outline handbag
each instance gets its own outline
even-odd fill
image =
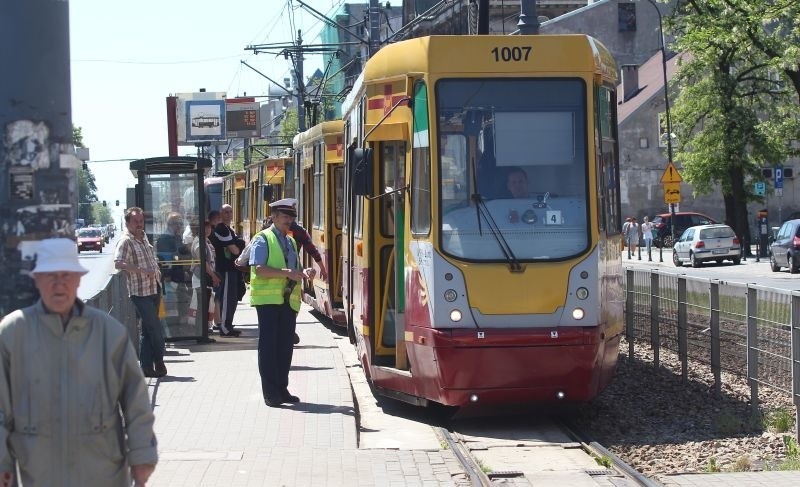
[[[159,301],[158,312],[157,314],[159,319],[163,319],[167,317],[165,300],[163,295],[161,295]]]

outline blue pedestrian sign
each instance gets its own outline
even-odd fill
[[[776,167],[774,170],[774,187],[777,189],[782,189],[783,187],[783,168],[781,167]]]

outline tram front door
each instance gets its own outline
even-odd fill
[[[203,179],[204,174],[211,166],[210,159],[187,157],[163,157],[132,161],[129,167],[138,181],[136,189],[136,205],[143,209],[145,217],[145,232],[158,258],[161,275],[161,304],[159,312],[167,341],[186,339],[208,340],[207,318],[209,307],[207,288],[210,284],[205,272],[206,252],[204,228],[205,203]]]

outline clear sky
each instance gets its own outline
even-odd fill
[[[85,145],[91,149],[89,166],[96,177],[99,199],[125,204],[125,188],[134,184],[127,162],[100,162],[118,159],[133,159],[168,155],[165,97],[175,93],[197,92],[201,87],[210,92],[226,92],[228,97],[266,94],[269,81],[240,63],[242,59],[277,82],[289,75],[289,62],[269,54],[254,55],[244,49],[247,45],[291,42],[302,31],[304,44],[320,43],[319,32],[324,24],[291,0],[139,0],[131,3],[105,0],[71,0],[70,7],[72,118],[74,125],[82,128]],[[343,0],[306,0],[316,10],[330,15]],[[312,58],[306,61],[305,72],[310,73],[321,66],[321,60]],[[195,148],[181,145],[179,155],[195,155]]]

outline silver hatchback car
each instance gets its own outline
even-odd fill
[[[688,262],[694,267],[699,267],[703,262],[714,261],[721,264],[725,260],[730,260],[737,265],[741,263],[741,247],[740,242],[732,228],[723,224],[714,224],[712,225],[701,225],[688,228],[675,243],[673,247],[673,263],[679,267]]]

